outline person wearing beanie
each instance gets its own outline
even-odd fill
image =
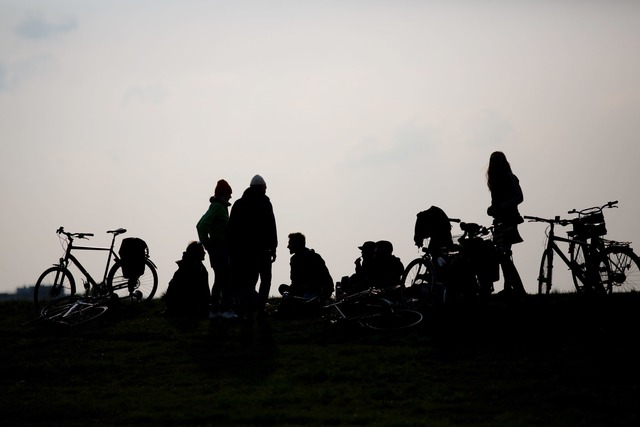
[[[256,313],[260,316],[264,315],[264,309],[271,289],[272,263],[276,260],[277,236],[276,223],[272,205],[270,200],[266,193],[266,182],[260,175],[256,175],[250,180],[250,185],[244,192],[241,198],[234,203],[231,210],[229,222],[229,234],[233,275],[233,287],[240,299],[241,310],[245,316],[251,316]],[[260,280],[258,292],[256,296],[256,283]]]
[[[254,187],[257,186],[264,186],[266,189],[266,183],[264,179],[259,175],[255,175],[252,179],[249,185]]]
[[[214,281],[211,291],[211,317],[221,317],[230,318],[237,317],[231,310],[232,293],[231,284],[231,266],[228,233],[229,214],[228,209],[230,205],[229,201],[232,193],[231,187],[226,180],[222,179],[217,182],[213,196],[209,199],[210,204],[208,209],[198,222],[196,226],[199,239],[203,244],[209,256],[210,264],[214,272]]]

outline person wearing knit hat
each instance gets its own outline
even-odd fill
[[[230,186],[226,180],[222,179],[218,181],[214,191],[214,196],[231,196],[232,192],[232,190]]]
[[[229,235],[231,246],[231,257],[233,272],[233,289],[239,297],[240,310],[244,316],[264,316],[264,309],[270,293],[272,272],[272,263],[276,260],[277,236],[276,224],[272,204],[266,193],[266,182],[260,175],[256,175],[250,180],[250,185],[239,199],[232,205],[229,222]],[[256,285],[259,279],[259,288],[256,296]]]
[[[216,185],[213,196],[209,199],[210,203],[209,208],[197,223],[196,227],[198,236],[208,253],[211,266],[214,272],[214,281],[211,291],[211,317],[219,317],[231,318],[238,317],[231,310],[232,293],[231,284],[231,266],[228,235],[229,214],[228,209],[230,205],[229,201],[232,193],[231,187],[226,180],[220,179]]]
[[[256,175],[251,179],[250,186],[264,186],[266,189],[266,183],[262,176],[258,175]]]

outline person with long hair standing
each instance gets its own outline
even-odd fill
[[[493,218],[494,234],[494,241],[498,254],[499,262],[503,273],[504,285],[504,292],[508,295],[522,296],[526,294],[522,281],[513,261],[511,245],[524,242],[518,231],[518,224],[522,223],[523,219],[518,210],[518,205],[523,202],[524,198],[518,179],[512,171],[510,164],[503,152],[497,151],[491,154],[487,174],[487,183],[491,196],[491,204],[487,210],[487,214]]]

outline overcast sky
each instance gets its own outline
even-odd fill
[[[405,265],[419,254],[412,241],[415,214],[435,204],[452,216],[489,225],[485,171],[491,151],[504,150],[526,194],[521,213],[540,216],[564,215],[568,210],[620,200],[620,209],[606,211],[610,238],[639,242],[638,149],[640,130],[640,2],[629,0],[482,1],[336,0],[316,1],[0,0],[0,197],[2,201],[0,293],[31,285],[63,253],[54,230],[61,226],[72,232],[94,232],[93,245],[109,244],[107,230],[122,227],[149,242],[151,257],[159,267],[160,293],[165,289],[188,242],[197,239],[195,224],[207,208],[217,179],[225,178],[234,189],[232,202],[240,196],[255,173],[263,175],[274,207],[280,242],[272,289],[289,280],[288,232],[301,231],[310,246],[324,257],[335,280],[352,273],[359,246],[365,240],[390,240]],[[520,227],[525,242],[513,248],[527,291],[534,292],[544,237],[543,225],[525,223]],[[558,268],[559,289],[571,289],[569,275]]]

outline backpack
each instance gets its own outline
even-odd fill
[[[119,251],[120,260],[122,265],[123,275],[126,278],[138,278],[145,272],[145,262],[148,255],[148,247],[145,241],[139,238],[132,237],[130,238],[123,238]]]
[[[428,209],[418,213],[414,230],[414,241],[416,245],[421,246],[425,238],[431,238],[429,246],[431,248],[448,247],[453,245],[451,230],[451,225],[448,217],[443,210],[436,206],[432,206]]]

